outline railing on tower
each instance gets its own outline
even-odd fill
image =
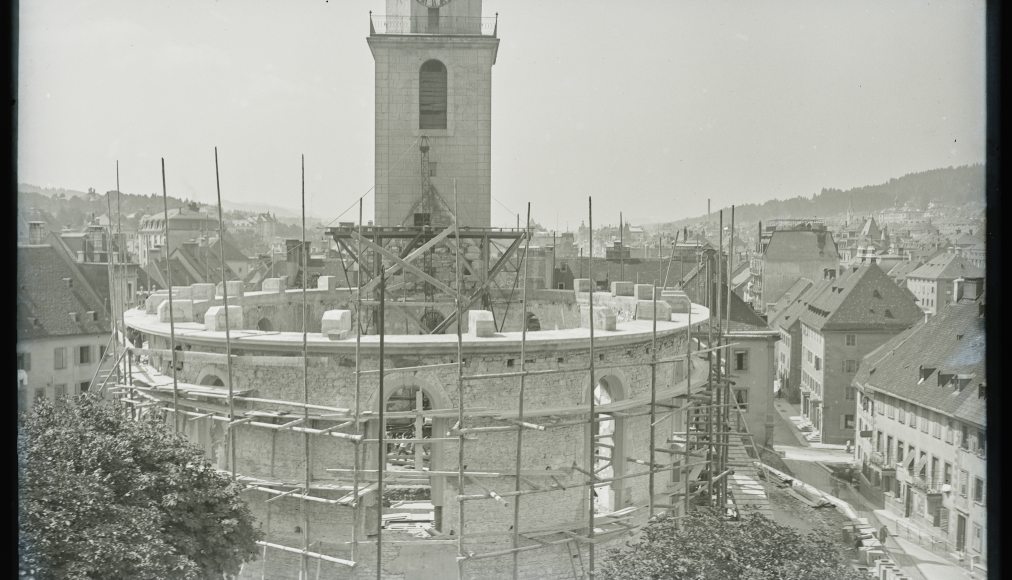
[[[497,37],[497,15],[492,17],[440,16],[435,17],[423,16],[407,16],[377,15],[370,13],[370,35],[456,35]]]

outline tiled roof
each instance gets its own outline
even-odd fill
[[[52,246],[36,245],[17,247],[17,340],[33,339],[60,336],[106,333],[110,331],[110,325],[102,304],[96,303],[85,287],[88,282],[65,261]],[[90,311],[96,312],[97,320],[93,320],[86,314]],[[77,312],[77,321],[69,315]]]
[[[935,316],[894,337],[864,358],[853,381],[980,425],[986,424],[986,398],[979,398],[978,386],[986,381],[985,368],[985,331],[984,318],[979,315],[979,302],[950,304]],[[958,384],[958,375],[971,377],[961,390],[947,380],[950,374]],[[922,369],[930,373],[921,381]],[[944,375],[943,384],[939,386],[939,374]]]
[[[806,278],[802,277],[789,287],[775,304],[767,309],[767,317],[770,322],[771,326],[784,310],[794,303],[813,285],[812,281]]]
[[[893,266],[888,272],[888,276],[898,281],[904,281],[908,274],[924,263],[920,260],[913,259],[915,260],[905,260]]]
[[[806,310],[810,299],[821,291],[822,287],[830,282],[829,280],[820,280],[814,283],[805,278],[800,278],[788,291],[777,305],[777,310],[770,322],[770,327],[788,330],[798,322],[800,314]]]
[[[839,255],[832,235],[829,231],[797,230],[778,230],[773,232],[768,246],[764,254],[764,260],[770,261],[839,260]]]
[[[909,290],[900,287],[882,271],[878,264],[863,265],[822,286],[819,292],[812,295],[806,310],[800,316],[801,321],[818,330],[830,329],[902,330],[917,322],[924,315]]]
[[[942,254],[933,258],[918,268],[908,274],[908,278],[943,279],[953,279],[961,277],[968,278],[983,278],[985,272],[962,257],[954,254]]]

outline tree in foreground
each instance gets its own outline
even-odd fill
[[[674,580],[867,580],[867,576],[849,565],[832,542],[812,534],[803,536],[793,528],[781,525],[761,515],[753,513],[734,522],[701,509],[680,520],[685,524],[681,529],[673,518],[662,518],[645,526],[639,539],[629,543],[624,548],[612,549],[599,567],[598,577],[617,580],[669,579]]]
[[[89,396],[81,396],[76,405],[54,406],[43,402],[19,418],[18,449],[19,475],[19,565],[22,575],[42,580],[50,578],[139,578],[221,579],[224,574],[237,574],[242,563],[256,557],[256,543],[263,535],[240,494],[241,487],[213,469],[200,450],[156,420],[135,421],[123,416],[122,410]]]

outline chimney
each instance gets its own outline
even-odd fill
[[[28,223],[29,228],[28,233],[28,240],[30,245],[39,245],[44,244],[45,234],[45,223],[41,221],[32,221]]]

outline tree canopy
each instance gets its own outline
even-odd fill
[[[639,539],[629,543],[624,548],[612,549],[599,568],[597,577],[618,580],[668,579],[677,580],[794,580],[817,578],[821,580],[863,580],[867,577],[849,565],[837,548],[831,541],[812,534],[804,536],[791,527],[781,525],[761,515],[753,513],[735,522],[701,509],[680,520],[685,524],[681,529],[674,518],[662,518],[645,526]]]
[[[214,470],[200,450],[156,420],[131,420],[119,409],[90,396],[81,396],[75,405],[54,406],[43,401],[19,418],[18,448],[19,518],[19,566],[22,574],[41,580],[51,578],[85,579],[156,578],[206,579],[237,573],[242,563],[256,557],[256,543],[263,535],[240,495],[241,487],[227,476]]]

